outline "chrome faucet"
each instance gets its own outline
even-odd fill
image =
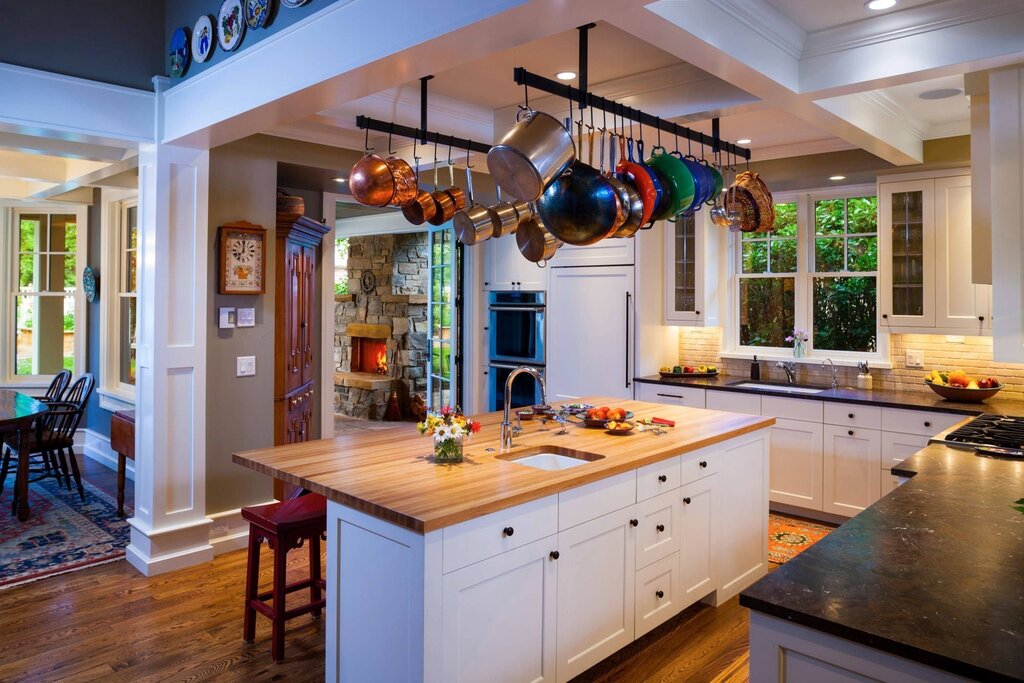
[[[831,366],[832,376],[832,389],[838,389],[839,385],[837,377],[837,369],[832,359],[828,358],[822,363],[822,367],[826,367],[826,363]]]
[[[530,374],[540,386],[541,404],[546,405],[546,386],[542,375],[534,368],[526,366],[520,366],[509,373],[504,386],[504,406],[503,419],[500,430],[500,450],[505,451],[512,447],[513,438],[519,434],[521,430],[519,426],[513,426],[510,421],[511,395],[512,385],[516,377],[522,374]]]
[[[787,381],[790,385],[796,383],[795,373],[796,369],[796,365],[794,361],[786,362],[780,361],[776,363],[776,367],[783,369],[785,372],[787,377]]]

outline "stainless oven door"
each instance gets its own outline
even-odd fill
[[[492,411],[504,410],[504,387],[509,374],[520,365],[514,364],[490,363],[488,367],[488,409]],[[511,408],[536,405],[541,402],[541,394],[539,385],[531,375],[523,374],[517,377],[512,387],[511,402]],[[544,367],[534,367],[544,378],[545,374]]]
[[[545,363],[545,308],[541,306],[491,306],[489,313],[489,360],[508,363],[518,363],[542,365]]]

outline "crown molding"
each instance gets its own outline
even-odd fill
[[[710,4],[726,14],[735,21],[764,38],[791,57],[798,59],[803,55],[807,34],[789,18],[761,0],[707,0]]]
[[[907,109],[895,101],[887,94],[879,90],[875,90],[849,95],[863,100],[887,115],[902,122],[908,128],[912,134],[921,139],[925,139],[927,137],[928,125],[920,121]]]

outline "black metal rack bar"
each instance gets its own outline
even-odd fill
[[[411,139],[418,139],[427,143],[436,143],[440,146],[449,146],[462,150],[469,150],[487,155],[490,149],[490,145],[441,133],[428,131],[426,132],[409,126],[377,120],[360,114],[356,119],[356,123],[359,128]]]
[[[514,72],[514,79],[517,85],[523,85],[549,94],[579,102],[614,115],[626,118],[645,126],[658,129],[670,135],[681,137],[711,148],[717,151],[725,151],[747,160],[752,156],[749,149],[662,119],[623,104],[593,94],[530,72],[522,67],[515,67]]]

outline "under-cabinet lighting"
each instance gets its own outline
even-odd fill
[[[845,180],[847,176],[843,175],[834,175],[829,177],[829,180],[834,181],[838,181]]]
[[[555,74],[555,77],[560,80],[567,81],[571,81],[577,77],[577,73],[573,71],[565,70],[567,71],[560,71]]]
[[[745,138],[741,139],[737,139],[736,144],[742,145],[746,145],[751,143],[753,141],[750,139]]]
[[[347,182],[347,178],[339,177],[337,177],[333,179],[334,181],[339,183],[343,183]]]
[[[865,3],[865,7],[870,10],[876,11],[880,11],[892,8],[897,4],[897,0],[869,0]]]

